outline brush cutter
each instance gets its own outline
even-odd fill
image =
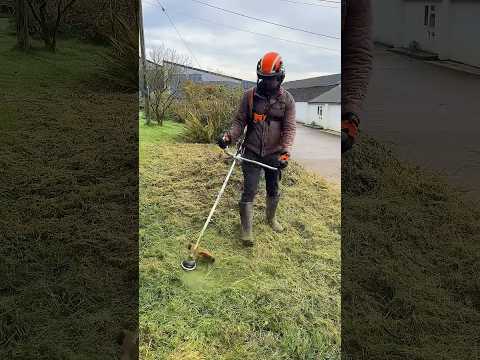
[[[278,169],[274,167],[267,165],[263,163],[259,162],[249,159],[243,157],[237,154],[238,155],[235,155],[229,152],[225,149],[225,153],[230,156],[236,160],[244,161],[247,162],[255,164],[271,170],[277,171]]]
[[[235,166],[238,161],[247,161],[271,170],[279,170],[276,168],[253,160],[247,159],[241,156],[243,152],[243,145],[247,128],[245,126],[243,137],[237,149],[236,154],[229,153],[225,148],[225,153],[234,159],[232,164],[214,203],[195,244],[190,244],[189,246],[190,254],[188,258],[182,261],[181,266],[185,271],[192,271],[196,269],[198,258],[211,262],[215,261],[213,257],[208,251],[199,249],[198,247],[201,239],[210,221],[224,191]]]

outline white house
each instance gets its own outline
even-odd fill
[[[293,95],[296,103],[296,117],[298,122],[306,124],[314,124],[330,130],[340,131],[341,107],[341,74],[335,74],[333,75],[324,76],[292,81],[284,83],[284,87]]]
[[[440,60],[452,60],[474,66],[480,66],[480,46],[478,46],[478,33],[480,18],[480,1],[464,0],[432,0],[428,1],[418,0],[372,0],[373,20],[373,34],[374,40],[396,47],[408,47],[414,42],[418,44],[420,49],[436,54]]]

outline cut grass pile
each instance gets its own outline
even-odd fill
[[[215,145],[154,142],[146,135],[140,141],[140,350],[142,359],[313,359],[339,359],[340,334],[340,200],[338,188],[334,188],[322,179],[293,163],[285,172],[281,187],[283,197],[279,206],[279,219],[286,227],[286,233],[276,234],[263,223],[265,207],[265,192],[263,179],[255,206],[254,229],[257,243],[253,249],[243,248],[238,241],[239,233],[239,219],[237,207],[242,184],[241,169],[237,167],[200,245],[214,253],[217,260],[212,267],[202,263],[195,272],[183,272],[179,263],[188,255],[187,244],[195,241],[211,208],[231,163]]]
[[[28,55],[14,51],[15,37],[0,33],[0,239],[0,359],[111,359],[118,356],[119,348],[114,339],[123,326],[136,326],[138,256],[137,239],[137,175],[133,170],[137,166],[135,138],[128,138],[137,132],[138,111],[135,107],[137,95],[109,94],[100,86],[93,86],[90,81],[95,78],[99,54],[104,48],[83,44],[77,41],[61,41],[56,55],[34,48]]]
[[[439,177],[398,161],[387,148],[365,135],[352,152],[342,158],[342,325],[347,331],[342,331],[342,343],[354,359],[477,359],[480,353],[478,345],[480,330],[480,211],[478,204],[463,199],[463,194],[449,186]]]

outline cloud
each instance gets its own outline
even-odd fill
[[[308,77],[340,72],[340,40],[324,38],[314,35],[279,27],[230,14],[199,5],[189,0],[164,0],[159,1],[166,9],[182,37],[202,68],[209,70],[220,70],[225,74],[253,81],[256,79],[255,70],[258,59],[267,51],[278,51],[283,57],[287,74],[287,80],[294,80]],[[202,0],[214,5],[289,26],[305,29],[314,32],[336,36],[340,34],[340,10],[323,8],[316,6],[299,5],[277,0],[268,0],[261,2],[250,0],[241,1],[211,0]],[[198,65],[155,0],[144,2],[145,34],[147,50],[163,45],[191,58],[193,67]],[[338,51],[328,51],[315,47],[298,44],[240,31],[232,27],[318,46],[327,47]],[[227,26],[218,25],[211,22],[227,25]]]

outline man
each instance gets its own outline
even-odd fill
[[[235,143],[247,127],[246,136],[244,142],[244,157],[278,168],[278,171],[270,170],[248,162],[242,162],[242,168],[244,179],[244,187],[240,202],[241,240],[245,246],[253,246],[254,240],[252,231],[253,217],[253,203],[257,190],[262,169],[265,171],[266,190],[267,194],[266,205],[266,222],[277,232],[282,232],[283,228],[276,219],[276,211],[279,199],[279,182],[281,178],[281,171],[287,166],[296,131],[295,108],[295,102],[292,95],[284,89],[281,85],[285,77],[283,62],[281,56],[275,52],[268,52],[257,63],[257,86],[246,91],[244,95],[231,127],[218,141],[218,145],[222,148]]]
[[[358,132],[358,128],[360,123],[360,113],[363,100],[366,94],[372,66],[371,12],[371,7],[370,0],[356,0],[354,1],[342,0],[342,121],[341,125],[342,135],[342,153],[350,149],[353,145]]]

